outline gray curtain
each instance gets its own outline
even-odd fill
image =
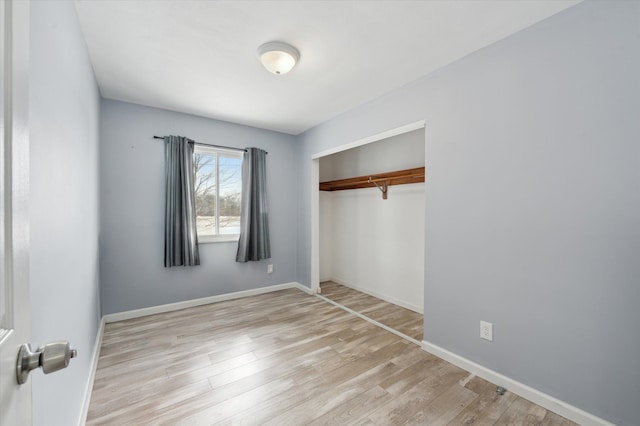
[[[236,262],[254,261],[271,258],[266,191],[266,151],[256,148],[248,148],[243,157],[242,174],[241,227]]]
[[[200,265],[197,236],[195,204],[193,156],[194,150],[194,141],[181,136],[165,136],[165,167],[166,177],[165,232],[165,267],[180,266]]]

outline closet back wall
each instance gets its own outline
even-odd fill
[[[296,224],[296,203],[294,194],[295,170],[293,136],[220,121],[110,100],[103,100],[101,110],[101,140],[100,155],[101,177],[101,231],[100,254],[102,313],[106,314],[252,289],[294,281],[296,252],[296,233],[291,224]],[[182,135],[198,141],[237,147],[259,147],[269,152],[267,159],[267,188],[269,204],[272,260],[241,264],[235,262],[237,242],[200,244],[201,266],[165,268],[163,264],[164,200],[164,147],[162,142],[153,139],[153,135],[169,135]],[[267,274],[267,263],[274,264],[274,274]]]
[[[332,192],[320,191],[320,281],[331,280],[419,312],[423,312],[424,274],[424,212],[425,208],[424,183],[389,186],[388,200],[383,200],[380,192],[376,187]],[[424,128],[321,158],[320,163],[320,182],[420,167],[425,165],[425,143]]]

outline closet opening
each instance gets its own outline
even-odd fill
[[[314,156],[312,172],[314,187],[312,205],[312,290],[332,301],[365,316],[418,342],[423,339],[425,216],[425,138],[424,121],[397,129]]]

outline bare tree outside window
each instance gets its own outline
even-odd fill
[[[196,147],[194,158],[196,216],[198,237],[206,241],[207,237],[214,237],[222,235],[237,235],[240,231],[241,179],[241,172],[242,158],[241,154],[230,153],[206,147]]]

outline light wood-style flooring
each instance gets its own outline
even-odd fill
[[[423,335],[423,315],[400,306],[385,301],[353,289],[331,281],[328,281],[320,283],[322,297],[323,296],[331,300],[368,317],[400,332],[418,341],[422,341]]]
[[[87,421],[87,425],[202,425],[225,424],[279,425],[332,424],[340,425],[457,424],[535,424],[568,425],[572,423],[509,392],[501,396],[496,393],[495,386],[421,350],[418,346],[316,297],[293,289],[108,324],[105,329]]]

